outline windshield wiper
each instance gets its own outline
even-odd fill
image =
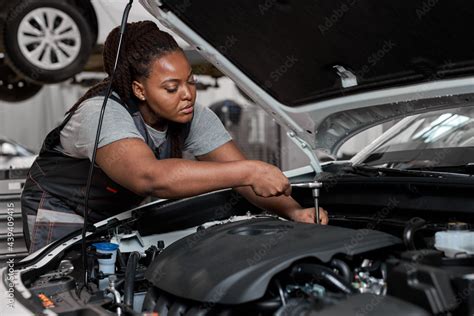
[[[412,177],[428,177],[433,178],[456,177],[469,177],[471,174],[461,174],[457,173],[445,172],[426,170],[402,169],[389,168],[383,167],[375,167],[363,165],[355,165],[353,166],[344,168],[343,171],[347,173],[365,176],[389,176]]]

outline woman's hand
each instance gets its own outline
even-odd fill
[[[250,169],[248,169],[249,173],[249,180],[251,188],[257,196],[264,197],[281,196],[279,195],[291,196],[291,187],[288,178],[284,175],[280,169],[270,164],[260,161],[248,160],[244,162],[249,165]]]
[[[310,223],[315,223],[315,209],[313,206],[312,208],[300,209],[292,210],[291,212],[287,213],[287,215],[291,220],[299,222]],[[319,209],[320,213],[320,222],[323,226],[324,225],[328,224],[329,218],[328,220],[328,215],[327,211],[320,207]]]

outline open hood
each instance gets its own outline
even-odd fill
[[[474,42],[462,39],[468,30],[474,29],[474,1],[458,0],[441,2],[421,0],[389,1],[367,0],[320,1],[262,0],[216,1],[206,0],[140,0],[143,6],[160,21],[192,45],[207,59],[233,80],[258,104],[287,129],[290,136],[312,159],[313,168],[319,169],[319,163],[312,152],[317,148],[324,148],[334,153],[346,138],[379,123],[411,114],[450,105],[444,97],[467,95],[474,92],[474,57]],[[471,101],[471,96],[455,99],[460,102]]]

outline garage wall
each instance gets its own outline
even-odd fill
[[[310,161],[308,157],[304,154],[300,148],[294,144],[286,134],[287,130],[282,128],[281,133],[281,157],[282,161],[281,168],[284,171],[290,170],[309,165]]]
[[[60,123],[64,115],[66,109],[73,105],[75,101],[83,92],[84,88],[64,83],[65,84],[51,85],[45,86],[39,93],[32,98],[26,101],[17,103],[12,103],[0,101],[0,135],[11,139],[35,151],[39,151],[44,138],[49,131]]]

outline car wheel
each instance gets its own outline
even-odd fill
[[[93,34],[86,20],[81,14],[79,8],[62,0],[41,0],[23,2],[10,11],[7,17],[4,29],[4,46],[8,62],[16,71],[32,81],[39,83],[54,83],[64,81],[82,70],[87,61],[92,49]]]
[[[23,101],[32,97],[38,93],[41,89],[42,85],[37,84],[30,82],[26,80],[15,72],[5,63],[4,59],[3,54],[0,53],[0,100],[8,102],[18,102]]]

